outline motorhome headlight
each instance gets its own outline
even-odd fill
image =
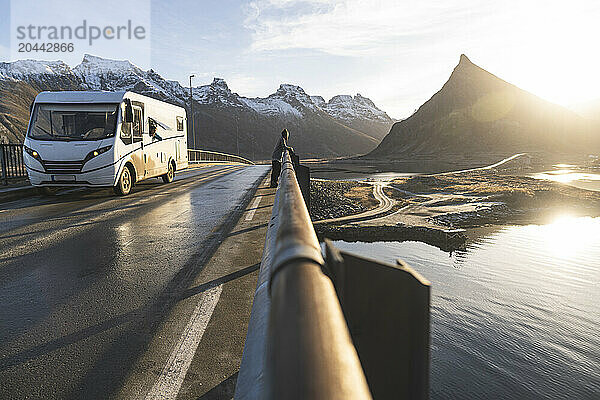
[[[42,161],[41,157],[38,152],[26,146],[24,146],[24,150],[31,156],[41,162]]]
[[[108,146],[102,147],[95,150],[87,154],[87,155],[84,160],[84,163],[92,159],[93,158],[97,157],[97,156],[106,152],[112,148],[112,144]]]

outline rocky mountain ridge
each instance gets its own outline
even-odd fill
[[[272,94],[264,98],[247,98],[232,92],[225,81],[215,77],[211,84],[193,87],[194,113],[197,147],[212,150],[235,152],[240,148],[240,154],[251,157],[268,157],[272,141],[276,139],[277,132],[286,127],[292,131],[292,143],[296,138],[301,146],[296,148],[307,156],[334,156],[359,154],[372,150],[391,127],[393,120],[369,99],[362,96],[335,96],[327,103],[321,96],[310,96],[299,86],[283,84]],[[26,60],[0,64],[0,91],[10,97],[9,92],[16,86],[29,86],[28,92],[33,93],[44,90],[129,90],[175,104],[187,107],[189,102],[189,89],[182,86],[179,82],[167,80],[151,69],[146,71],[127,61],[110,60],[86,54],[81,63],[73,68],[60,61],[53,62]],[[11,141],[21,141],[26,121],[5,124],[1,121],[13,118],[11,114],[24,116],[23,110],[13,110],[10,101],[0,101],[0,135],[8,136]]]

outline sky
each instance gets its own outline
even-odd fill
[[[475,63],[502,78],[549,101],[568,106],[600,98],[600,53],[597,42],[600,36],[600,2],[594,0],[544,1],[522,0],[485,1],[467,0],[420,1],[406,0],[259,0],[247,1],[137,0],[139,4],[135,17],[147,24],[148,40],[143,43],[127,43],[117,50],[106,44],[96,44],[92,51],[101,57],[128,59],[144,69],[152,68],[165,78],[178,80],[187,87],[190,73],[195,73],[194,85],[209,84],[215,76],[224,78],[233,91],[249,97],[270,95],[283,83],[299,84],[309,95],[321,95],[327,99],[338,94],[363,94],[394,118],[407,117],[442,86],[463,53]],[[60,0],[34,2],[51,6],[53,18],[61,19],[60,15],[80,16],[101,14],[106,21],[125,15],[125,7],[114,0],[80,2]],[[10,50],[14,45],[12,20],[32,18],[22,10],[11,14],[11,0],[0,0],[0,10],[11,18],[0,18],[0,61],[15,59]],[[60,57],[73,66],[79,62],[81,55],[76,53]],[[92,3],[106,12],[89,11]]]

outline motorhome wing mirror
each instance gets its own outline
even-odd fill
[[[132,102],[128,99],[126,99],[124,100],[125,106],[125,113],[124,118],[125,116],[125,122],[130,123],[132,123],[134,120],[133,109],[131,103]]]

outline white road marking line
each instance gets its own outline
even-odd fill
[[[146,396],[146,400],[159,400],[176,399],[177,396],[196,351],[220,297],[222,290],[222,285],[204,291],[201,299],[198,303],[178,343],[171,354],[167,363],[157,381],[151,390]]]
[[[250,221],[252,220],[254,216],[258,206],[261,200],[262,196],[257,196],[254,201],[251,207],[251,209],[248,213],[245,219],[246,221]]]

